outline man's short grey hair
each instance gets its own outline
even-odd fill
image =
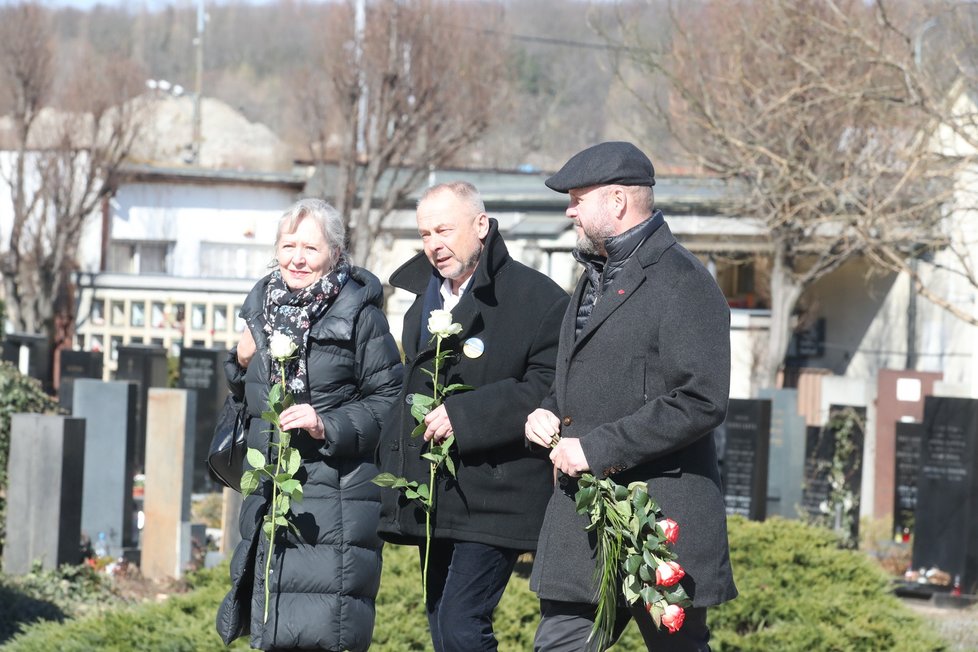
[[[646,186],[629,186],[627,189],[637,209],[641,209],[645,213],[650,216],[654,213],[654,192],[652,187]]]
[[[329,267],[336,263],[340,256],[345,254],[345,223],[341,214],[331,205],[322,199],[314,198],[304,198],[294,204],[284,212],[280,219],[276,236],[275,245],[276,251],[282,233],[291,233],[295,231],[300,220],[305,217],[311,218],[319,228],[333,252],[330,261]]]
[[[435,185],[426,189],[417,202],[419,208],[423,202],[436,195],[447,192],[451,193],[458,199],[466,203],[472,208],[473,214],[485,213],[486,211],[484,203],[479,192],[473,184],[465,181],[453,181]]]

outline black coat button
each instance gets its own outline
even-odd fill
[[[571,417],[569,416],[564,416],[562,422],[564,426],[569,426],[571,425],[573,421]]]

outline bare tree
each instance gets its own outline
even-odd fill
[[[52,354],[70,338],[74,320],[71,275],[77,268],[77,253],[84,225],[111,189],[112,176],[129,151],[136,133],[136,103],[127,101],[142,80],[122,58],[108,59],[94,55],[86,46],[73,53],[74,66],[62,87],[55,89],[52,62],[55,53],[47,11],[33,3],[0,9],[0,87],[10,90],[10,101],[3,108],[7,154],[2,172],[13,202],[10,229],[0,244],[0,265],[7,315],[15,330],[47,336]]]
[[[323,43],[329,44],[320,64],[305,79],[318,75],[330,81],[331,88],[309,89],[311,103],[308,112],[312,154],[319,163],[336,161],[339,172],[329,185],[335,187],[335,205],[348,219],[349,249],[358,264],[367,264],[384,218],[415,189],[432,169],[450,164],[463,149],[476,141],[494,119],[494,109],[502,94],[499,82],[504,71],[495,37],[483,28],[492,26],[497,9],[488,5],[420,0],[364,2],[364,20],[358,21],[353,3],[335,8]]]
[[[686,5],[681,15],[672,11],[673,41],[667,49],[644,45],[639,31],[626,32],[619,69],[623,81],[633,76],[635,67],[667,78],[671,92],[667,103],[645,102],[647,110],[668,120],[673,135],[702,168],[730,180],[734,195],[724,210],[728,215],[759,220],[769,236],[771,323],[765,354],[756,366],[754,386],[773,386],[789,345],[799,303],[808,288],[844,264],[881,246],[905,256],[940,230],[941,206],[948,200],[955,161],[936,153],[927,134],[934,129],[933,117],[921,103],[919,90],[905,73],[914,63],[914,46],[905,33],[916,17],[891,15],[881,1],[873,7],[856,0],[747,0]],[[623,25],[638,24],[633,13]]]

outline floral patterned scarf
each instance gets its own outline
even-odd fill
[[[289,336],[296,346],[296,354],[286,362],[285,369],[288,390],[296,396],[303,396],[307,390],[307,350],[310,327],[326,312],[350,276],[351,267],[345,257],[341,257],[329,273],[308,287],[292,291],[286,285],[279,270],[272,271],[266,291],[264,310],[265,324],[264,329],[267,333],[282,332]],[[270,384],[282,382],[280,365],[270,364]]]

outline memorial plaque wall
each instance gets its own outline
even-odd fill
[[[754,399],[731,399],[728,404],[727,416],[723,428],[723,446],[721,476],[727,513],[742,515],[753,520],[764,520],[766,511],[767,495],[768,452],[770,435],[771,401]]]

